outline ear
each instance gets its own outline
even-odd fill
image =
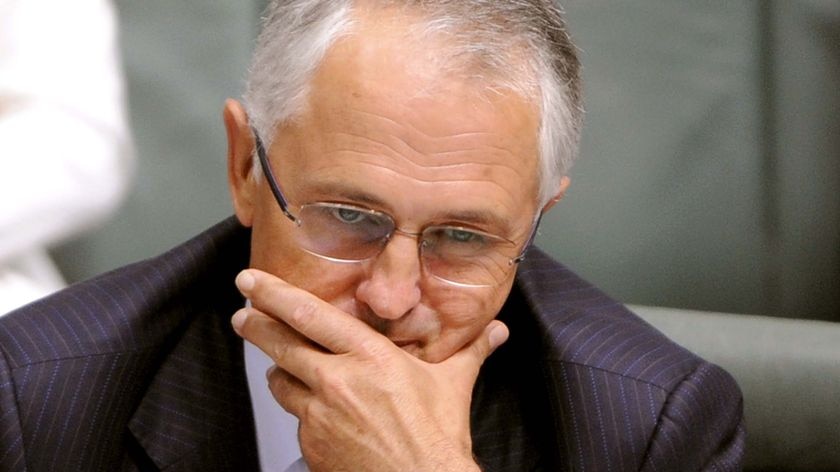
[[[561,178],[559,189],[556,195],[546,203],[542,209],[542,213],[544,214],[564,197],[565,193],[569,186],[571,182],[569,176],[565,176]]]
[[[237,100],[229,99],[224,104],[223,117],[227,138],[227,164],[228,182],[234,209],[237,217],[244,226],[248,227],[252,225],[258,185],[252,173],[253,165],[254,139],[244,107]]]

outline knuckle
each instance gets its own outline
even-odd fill
[[[328,369],[321,367],[317,367],[315,373],[319,384],[322,390],[334,394],[343,391],[345,387],[345,381],[341,376]]]
[[[285,342],[274,342],[271,348],[272,358],[275,362],[279,364],[283,363],[286,359],[289,351],[289,344]]]
[[[267,373],[267,380],[269,389],[275,396],[283,391],[284,380],[282,375],[279,370],[275,368],[271,368]]]
[[[316,415],[316,409],[313,402],[310,402],[303,406],[299,419],[301,423],[301,427],[306,426],[307,431],[309,431],[309,425],[313,424],[313,419]]]
[[[483,362],[484,359],[486,358],[490,351],[489,341],[483,339],[478,342],[476,342],[471,346],[471,350],[475,358]]]
[[[318,431],[322,431],[329,428],[330,418],[322,404],[317,401],[310,401],[301,407],[300,418],[299,416],[301,428],[306,427],[307,431],[311,433]]]
[[[357,350],[358,354],[367,359],[376,361],[384,358],[387,352],[386,346],[378,339],[365,339],[358,344]]]
[[[357,399],[357,395],[354,389],[356,383],[340,374],[334,373],[328,373],[326,374],[320,374],[320,382],[318,388],[318,396],[325,407],[343,409],[355,403]],[[324,417],[324,421],[330,421],[331,417]]]
[[[317,305],[312,301],[307,301],[295,307],[292,312],[290,318],[291,323],[298,328],[306,328],[311,322],[317,311]]]

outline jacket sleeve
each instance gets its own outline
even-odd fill
[[[735,381],[727,372],[715,365],[703,362],[691,373],[683,379],[669,395],[659,417],[640,471],[704,471],[725,472],[742,470],[745,436],[742,395]]]
[[[15,386],[12,380],[11,372],[4,352],[0,348],[0,470],[12,472],[25,471],[26,467],[24,454],[23,439],[15,392]]]

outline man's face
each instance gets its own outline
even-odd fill
[[[538,115],[535,108],[516,95],[508,92],[478,94],[482,84],[437,76],[429,71],[430,52],[422,47],[406,46],[398,31],[386,28],[371,29],[343,39],[331,48],[311,83],[308,106],[300,118],[279,128],[268,154],[273,171],[295,214],[301,205],[316,202],[337,202],[374,209],[392,215],[399,229],[415,234],[429,225],[449,224],[473,228],[509,239],[521,248],[529,236],[537,209],[537,159]],[[239,220],[253,228],[250,264],[310,292],[371,325],[409,353],[431,362],[441,362],[475,337],[497,314],[510,292],[515,266],[494,287],[457,287],[423,273],[416,238],[396,233],[378,256],[360,263],[334,263],[304,252],[294,241],[295,225],[282,214],[264,179],[232,185]]]

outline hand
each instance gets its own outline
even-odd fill
[[[280,405],[300,419],[299,440],[306,461],[313,472],[352,470],[381,471],[456,471],[479,470],[472,458],[469,424],[469,410],[473,386],[481,364],[508,336],[507,328],[499,321],[492,321],[479,336],[445,361],[431,364],[411,356],[363,322],[308,293],[266,273],[251,269],[240,274],[236,284],[253,306],[237,311],[232,320],[236,332],[268,354],[277,365],[268,372],[269,388]]]

